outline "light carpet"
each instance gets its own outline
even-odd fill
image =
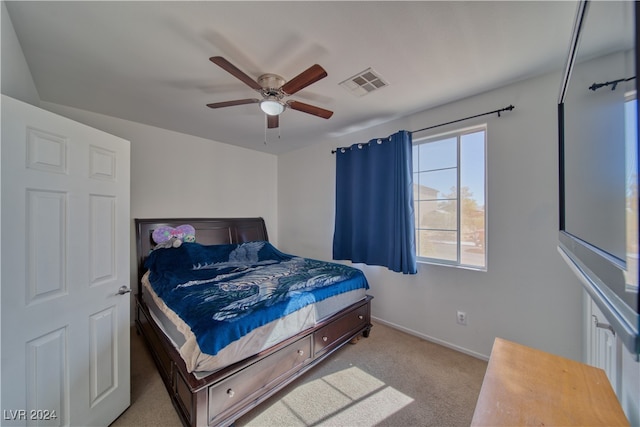
[[[348,344],[300,378],[236,421],[235,426],[404,426],[469,426],[487,366],[487,362],[374,322],[370,337],[361,339],[355,344]],[[112,427],[155,426],[181,426],[180,421],[141,337],[132,332],[132,405],[112,425]]]

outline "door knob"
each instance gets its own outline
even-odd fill
[[[120,287],[117,294],[115,295],[123,295],[131,292],[131,289],[129,288],[125,285],[124,285]]]

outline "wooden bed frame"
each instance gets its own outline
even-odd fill
[[[173,218],[169,219],[135,219],[138,269],[138,293],[136,297],[136,329],[145,339],[175,408],[185,426],[227,426],[233,424],[235,420],[293,381],[346,343],[358,338],[360,334],[368,338],[372,325],[370,319],[370,296],[344,309],[312,328],[306,330],[268,349],[200,379],[187,372],[185,364],[178,352],[153,320],[142,298],[142,287],[139,282],[144,273],[144,260],[154,245],[151,238],[153,230],[160,226],[176,226],[190,223],[196,230],[196,240],[203,244],[225,244],[268,239],[263,218],[239,218],[217,219],[193,218]]]

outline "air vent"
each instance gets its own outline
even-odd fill
[[[339,84],[348,91],[356,96],[362,96],[389,85],[371,68],[369,68],[347,79]]]

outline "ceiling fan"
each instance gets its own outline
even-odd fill
[[[262,99],[252,98],[206,104],[211,108],[218,108],[255,103],[259,103],[261,109],[267,116],[267,128],[277,128],[279,124],[279,116],[285,109],[289,108],[323,118],[328,119],[332,116],[333,112],[319,107],[293,100],[284,100],[289,96],[327,76],[326,72],[320,65],[315,64],[292,79],[288,81],[278,75],[269,73],[260,75],[256,81],[220,55],[209,58],[212,62],[231,74],[262,95]]]

